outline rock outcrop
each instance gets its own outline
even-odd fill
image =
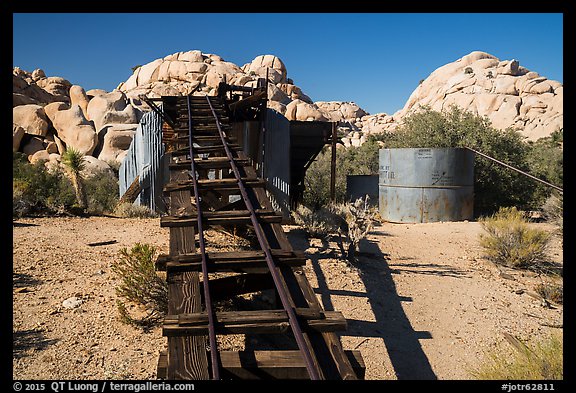
[[[258,78],[265,78],[267,74],[270,81],[268,88],[269,107],[284,115],[290,120],[329,120],[330,116],[316,105],[298,86],[294,85],[292,80],[288,76],[285,65],[278,57],[271,55],[261,55],[240,67],[213,54],[206,54],[195,50],[186,52],[179,52],[153,61],[137,68],[129,78],[118,86],[118,90],[124,92],[128,99],[137,100],[140,94],[144,94],[150,97],[159,97],[163,95],[215,95],[220,82],[242,86],[255,87]],[[290,110],[286,110],[290,104]]]
[[[97,145],[98,140],[97,135],[92,122],[89,122],[84,115],[79,105],[72,105],[69,109],[67,104],[60,102],[56,102],[46,106],[45,111],[49,118],[60,139],[65,143],[67,147],[72,147],[77,150],[86,155],[91,155]]]
[[[517,60],[501,60],[485,52],[475,51],[453,62],[438,68],[415,89],[402,109],[393,115],[395,122],[424,106],[429,106],[434,110],[443,111],[453,104],[480,116],[486,116],[495,128],[503,129],[511,127],[519,132],[529,140],[535,140],[548,135],[563,126],[563,85],[559,82],[548,79],[521,66]]]
[[[67,146],[72,146],[89,156],[94,168],[103,167],[100,162],[121,162],[134,136],[137,125],[144,111],[150,110],[138,96],[158,97],[165,95],[215,95],[220,82],[225,81],[230,84],[254,87],[258,78],[268,77],[268,107],[282,114],[289,120],[312,121],[337,121],[347,134],[342,140],[346,147],[362,145],[370,133],[395,132],[405,117],[426,106],[441,112],[455,105],[480,116],[486,116],[495,128],[514,128],[529,140],[541,138],[563,127],[563,85],[527,69],[516,60],[501,60],[485,52],[476,51],[437,69],[418,85],[402,109],[391,115],[384,113],[369,114],[354,102],[324,101],[315,102],[290,80],[285,64],[274,55],[261,55],[240,67],[216,55],[193,50],[172,54],[135,68],[132,75],[111,92],[100,89],[85,90],[61,77],[47,77],[40,68],[30,73],[17,67],[13,67],[13,150],[27,153],[31,161],[47,160],[51,167],[56,167]]]
[[[109,92],[99,89],[93,89],[86,92],[81,86],[75,85],[60,77],[46,77],[44,71],[38,69],[30,73],[14,66],[13,73],[13,151],[23,152],[31,162],[47,161],[47,167],[55,169],[60,161],[54,157],[62,155],[68,146],[73,147],[83,153],[88,157],[94,155],[105,161],[121,161],[130,144],[141,115],[140,110],[120,91],[116,90]],[[104,166],[99,164],[92,167],[97,168]],[[99,137],[97,131],[103,131]]]
[[[47,134],[49,126],[47,118],[42,106],[35,104],[27,104],[13,107],[13,123],[17,124],[23,128],[27,134],[44,136]]]

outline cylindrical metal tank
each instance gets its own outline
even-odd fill
[[[396,149],[379,149],[379,210],[382,218],[390,222],[419,223],[445,221],[461,221],[473,218],[474,190],[474,152],[464,148],[396,148]]]

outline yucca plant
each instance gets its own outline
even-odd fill
[[[82,176],[81,172],[85,167],[86,164],[84,158],[84,154],[77,150],[71,147],[67,147],[66,151],[62,155],[62,163],[65,167],[72,183],[76,195],[77,205],[84,213],[88,206],[87,196],[85,190],[84,180]]]

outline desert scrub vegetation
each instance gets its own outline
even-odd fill
[[[13,217],[19,217],[38,214],[60,214],[70,210],[76,201],[74,192],[69,179],[61,172],[48,172],[45,167],[43,162],[39,162],[32,164],[29,162],[26,155],[18,152],[13,152]]]
[[[512,347],[509,346],[505,348],[501,346],[486,354],[484,360],[479,367],[469,373],[474,377],[480,380],[563,380],[563,339],[557,335],[551,335],[540,342],[530,346],[513,337],[508,335],[506,340]]]
[[[322,207],[316,210],[313,210],[303,205],[299,205],[291,214],[296,224],[302,227],[310,238],[316,238],[323,239],[338,231],[339,225],[339,220],[331,206],[327,207]]]
[[[49,171],[41,161],[31,165],[24,153],[14,152],[13,157],[13,217],[18,217],[34,215],[50,215],[75,214],[85,210],[88,214],[99,214],[111,212],[118,202],[118,179],[106,172],[99,172],[93,176],[82,179],[82,188],[78,195],[71,179],[62,168],[57,167]],[[76,169],[81,169],[82,163],[78,155],[70,158]],[[87,204],[86,209],[79,209],[83,202]]]
[[[353,202],[338,204],[334,206],[335,213],[342,219],[343,223],[338,229],[338,243],[342,254],[348,261],[353,262],[357,261],[357,254],[359,250],[359,245],[361,240],[366,238],[373,227],[375,221],[376,213],[375,209],[370,207],[368,203],[369,198],[367,194],[364,198],[359,198]],[[348,246],[344,246],[343,237]]]
[[[346,193],[346,175],[378,175],[378,149],[383,148],[440,148],[469,147],[488,155],[559,187],[563,187],[563,130],[559,129],[548,137],[542,138],[535,142],[525,142],[521,134],[511,129],[501,130],[493,128],[489,120],[465,111],[454,105],[442,112],[434,111],[429,107],[423,107],[417,112],[403,119],[402,123],[395,132],[368,135],[367,141],[359,147],[339,148],[336,154],[337,167],[336,176],[336,201],[344,202]],[[496,164],[482,157],[477,157],[474,165],[475,189],[474,210],[476,217],[492,214],[502,207],[515,206],[523,210],[539,210],[544,202],[552,195],[552,189],[505,167]],[[329,203],[330,163],[330,150],[325,148],[308,170],[304,182],[305,187],[303,203],[310,208],[315,210]]]
[[[114,210],[114,214],[119,217],[126,218],[154,218],[158,216],[158,214],[150,209],[149,207],[141,205],[134,205],[133,203],[125,202],[117,205]]]
[[[486,258],[497,264],[513,268],[531,269],[540,266],[547,261],[547,253],[550,237],[549,233],[541,229],[531,227],[523,213],[514,207],[500,208],[497,213],[479,220],[485,232],[480,234],[480,244],[483,248]]]
[[[303,227],[310,238],[327,238],[331,237],[335,239],[340,249],[342,258],[347,260],[352,263],[357,261],[357,254],[359,250],[360,241],[366,237],[373,227],[377,214],[376,210],[368,205],[369,196],[366,196],[353,202],[333,203],[319,209],[313,210],[305,206],[301,205],[292,213],[295,223]]]
[[[159,323],[166,313],[168,305],[168,291],[166,281],[157,274],[154,261],[156,250],[152,245],[137,243],[129,251],[126,247],[119,251],[119,260],[114,262],[111,266],[111,270],[116,274],[121,283],[116,288],[116,293],[121,299],[117,299],[117,308],[122,322],[145,328],[149,328]],[[141,316],[135,316],[129,312],[126,301],[130,304],[135,306],[142,311]]]

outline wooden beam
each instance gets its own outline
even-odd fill
[[[168,338],[167,378],[173,380],[205,380],[210,378],[206,350],[206,336],[195,336],[193,337],[172,337]],[[172,314],[201,312],[202,308],[199,281],[199,272],[178,272],[167,274],[168,288],[168,313]],[[184,253],[195,253],[195,235],[193,227],[180,227],[178,228],[170,228],[170,254],[174,256]],[[178,210],[182,209],[190,214],[192,211],[190,191],[182,191],[171,194],[169,208],[171,214],[175,214]],[[187,178],[186,172],[176,172],[172,171],[169,178],[173,181],[183,180]]]
[[[234,190],[239,188],[236,179],[230,178],[226,178],[224,179],[202,179],[198,180],[199,189],[218,190]],[[180,191],[186,189],[192,189],[194,182],[191,180],[187,180],[183,181],[166,183],[163,190],[165,192]],[[244,185],[250,187],[264,187],[267,182],[263,179],[257,179],[243,178],[242,180]]]
[[[222,368],[221,372],[224,379],[240,380],[294,379],[309,379],[309,375],[299,350],[261,350],[259,351],[220,351],[220,359]],[[347,350],[343,352],[352,365],[353,369],[356,374],[358,379],[364,379],[366,367],[359,350]],[[166,368],[167,356],[166,352],[161,352],[159,358],[157,369],[157,374],[159,378],[164,379],[166,374]]]
[[[131,184],[119,200],[117,204],[117,206],[118,206],[123,203],[128,203],[132,204],[138,196],[142,190],[141,186],[139,182],[139,175],[135,177],[135,178]]]
[[[227,311],[215,313],[215,327],[217,334],[263,334],[286,333],[290,331],[288,315],[285,310],[258,310],[254,311]],[[190,314],[168,315],[164,319],[163,336],[204,335],[208,333],[208,316],[206,312]],[[296,315],[299,317],[302,329],[323,332],[328,331],[332,332],[346,330],[346,321],[341,312],[307,309],[296,309]]]
[[[195,164],[198,169],[221,169],[230,168],[230,163],[227,157],[213,157],[205,159],[195,158]],[[169,169],[188,169],[191,167],[191,163],[189,159],[184,159],[177,162],[173,162],[169,164]],[[250,159],[236,159],[235,162],[238,166],[250,166]]]
[[[232,211],[209,211],[202,214],[203,221],[207,226],[222,225],[233,225],[250,224],[251,222],[249,210],[234,210]],[[174,215],[161,217],[160,222],[161,227],[182,227],[191,226],[195,228],[197,225],[197,214],[189,214],[191,215],[173,216]],[[283,215],[273,210],[260,210],[255,211],[257,216],[261,222],[274,223],[278,223],[282,222]]]
[[[238,271],[242,272],[247,270],[260,268],[267,272],[267,265],[263,251],[234,251],[232,252],[217,252],[207,253],[206,257],[208,265],[209,272]],[[201,254],[196,253],[194,254],[184,254],[173,256],[163,254],[158,257],[155,263],[157,270],[182,271],[201,271]],[[306,259],[303,253],[289,252],[282,250],[271,250],[274,257],[277,263],[289,266],[301,266],[306,264]]]

